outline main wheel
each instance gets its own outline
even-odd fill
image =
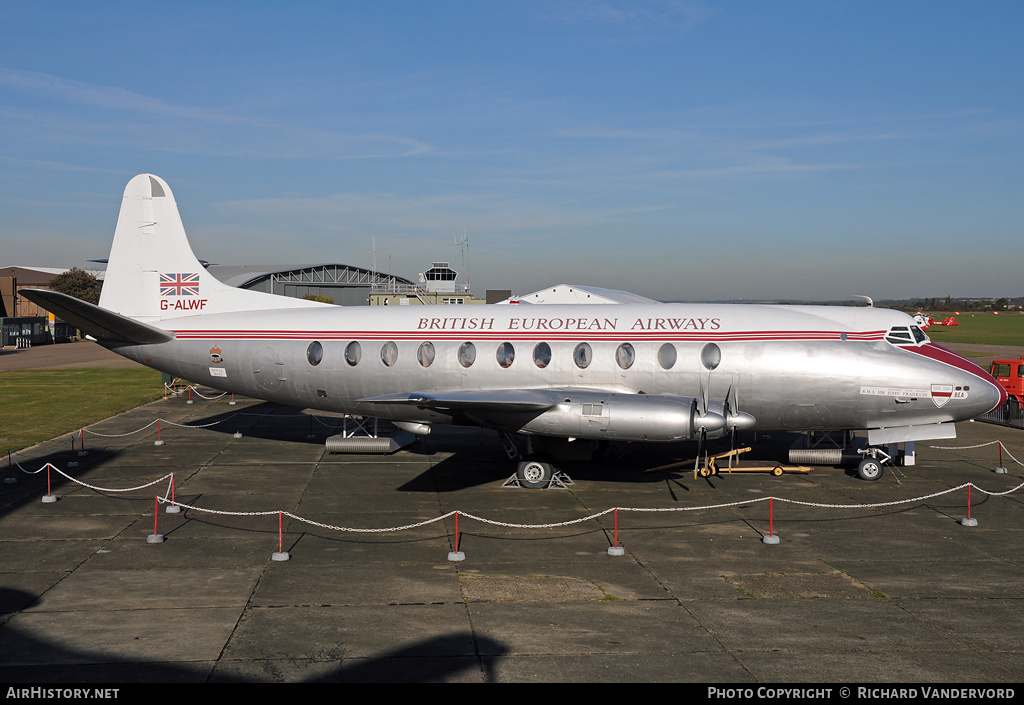
[[[861,479],[869,481],[876,481],[883,475],[883,465],[877,460],[870,457],[866,457],[860,461],[857,470],[857,474]]]
[[[545,487],[549,485],[553,475],[551,464],[537,460],[527,460],[519,463],[517,470],[517,478],[522,486],[527,488],[534,489]]]

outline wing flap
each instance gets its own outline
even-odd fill
[[[18,292],[27,298],[75,326],[90,336],[102,342],[137,344],[155,344],[172,341],[175,337],[174,333],[132,319],[60,292],[37,289],[28,289]]]

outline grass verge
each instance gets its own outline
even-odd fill
[[[162,373],[149,369],[109,368],[74,368],[70,369],[39,369],[6,371],[0,372],[0,452],[19,450],[64,434],[163,397]]]
[[[940,326],[934,325],[928,328],[927,335],[937,343],[949,342],[1017,346],[1024,346],[1024,315],[1016,314],[1005,315],[983,314],[978,313],[955,316],[958,326]],[[933,320],[944,320],[939,315],[935,315]]]

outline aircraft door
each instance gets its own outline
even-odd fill
[[[581,403],[581,422],[580,431],[583,436],[589,438],[602,438],[607,433],[611,419],[610,412],[611,408],[606,406],[604,399],[595,403]]]
[[[808,430],[828,428],[832,426],[832,413],[828,406],[817,404],[794,404],[786,407],[782,412],[781,420],[784,427],[794,429]]]
[[[279,390],[286,382],[285,367],[277,351],[268,345],[256,351],[252,356],[251,367],[254,379],[260,388],[271,392]]]

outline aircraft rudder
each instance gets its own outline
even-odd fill
[[[196,257],[189,242],[171,189],[163,179],[151,174],[140,174],[129,181],[125,189],[100,300],[100,306],[123,315],[149,322],[200,314],[324,306],[319,303],[231,287],[214,277]]]
[[[206,272],[191,248],[171,189],[163,179],[152,174],[140,174],[130,180],[125,189],[109,258],[100,301],[102,307],[136,318],[155,318],[166,317],[167,310],[161,302],[162,294],[172,291],[181,296],[197,295],[205,283],[206,293],[211,293],[219,282]]]

